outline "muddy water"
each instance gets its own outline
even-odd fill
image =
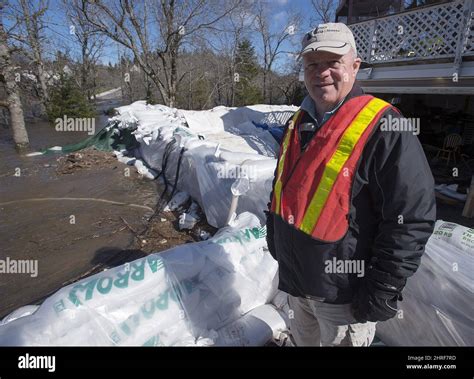
[[[155,205],[158,191],[154,182],[139,179],[132,169],[130,176],[126,176],[125,165],[112,163],[107,167],[95,167],[85,170],[79,170],[67,175],[61,175],[56,172],[59,154],[30,157],[21,156],[14,149],[10,130],[0,127],[0,260],[36,260],[38,265],[37,277],[32,273],[0,273],[0,318],[22,305],[30,304],[59,289],[62,285],[119,255],[129,259],[141,256],[142,252],[129,250],[134,238],[129,226],[136,230],[143,228],[144,216],[151,213]],[[87,132],[58,132],[46,121],[26,124],[33,152],[53,145],[63,145],[78,142],[87,137]],[[106,116],[96,119],[96,128],[105,125]],[[119,205],[114,203],[133,204],[137,206]],[[90,200],[77,200],[86,198]]]

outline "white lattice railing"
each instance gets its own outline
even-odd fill
[[[452,2],[411,11],[349,25],[354,35],[359,55],[368,63],[378,63],[426,59],[454,58],[456,62],[460,61],[461,56],[474,55],[474,0],[458,0]]]

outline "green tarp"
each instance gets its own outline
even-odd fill
[[[132,132],[137,128],[130,128],[118,129],[118,122],[113,121],[97,133],[77,143],[63,146],[61,151],[65,153],[69,153],[84,149],[89,147],[93,147],[100,151],[127,150],[132,150],[140,146]],[[42,151],[43,154],[54,152],[56,150],[45,149],[47,150]]]

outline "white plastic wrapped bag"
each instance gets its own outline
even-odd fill
[[[460,225],[439,220],[436,224],[433,235],[429,239],[420,267],[413,277],[409,279],[406,287],[403,292],[404,300],[399,303],[400,311],[393,319],[377,324],[377,334],[385,344],[400,346],[474,346],[474,314],[473,310],[474,298],[474,229],[469,229]]]
[[[265,228],[261,227],[257,217],[248,213],[239,216],[233,225],[222,229],[213,237],[206,241],[180,246],[162,253],[151,255],[95,275],[63,288],[49,298],[32,314],[19,318],[0,326],[0,345],[87,345],[91,346],[120,345],[189,345],[191,341],[202,341],[208,338],[211,330],[216,330],[234,321],[254,308],[267,302],[273,297],[276,290],[274,280],[278,265],[263,248],[265,244]]]

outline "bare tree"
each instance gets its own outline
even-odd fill
[[[32,4],[32,2],[25,0],[20,0],[21,8],[23,13],[20,22],[25,24],[26,32],[26,39],[27,45],[32,49],[32,58],[40,87],[40,98],[45,110],[49,99],[47,85],[47,81],[42,54],[41,41],[40,33],[43,27],[42,22],[42,18],[48,7],[48,0],[40,0],[36,2],[36,9]]]
[[[15,73],[15,68],[13,65],[11,58],[12,48],[11,50],[8,44],[8,36],[7,32],[4,28],[3,21],[3,9],[5,5],[3,1],[0,1],[0,80],[5,86],[7,97],[6,101],[1,101],[0,105],[8,108],[10,115],[11,124],[14,142],[17,148],[24,148],[29,145],[29,141],[25,125],[22,104],[21,105],[20,93],[16,78],[19,73]]]
[[[231,12],[241,0],[233,0],[223,4],[217,0],[165,0],[157,1],[145,0],[141,3],[135,3],[129,0],[113,1],[103,1],[87,0],[83,13],[88,22],[98,31],[131,50],[137,63],[151,81],[156,85],[165,104],[172,107],[176,105],[177,84],[184,78],[185,74],[178,75],[178,58],[180,50],[188,36],[210,28],[216,23]]]
[[[283,94],[285,104],[293,104],[297,105],[297,102],[302,100],[304,96],[304,86],[298,79],[298,73],[286,75],[280,77],[276,86],[277,90]]]
[[[258,11],[256,21],[256,27],[261,37],[263,49],[263,65],[262,69],[263,77],[263,84],[262,93],[264,101],[272,102],[272,87],[270,74],[275,61],[280,54],[285,53],[282,49],[282,44],[293,36],[297,27],[300,23],[301,17],[297,13],[287,17],[288,20],[286,25],[287,26],[275,33],[270,30],[270,22],[269,17],[271,17],[266,7],[268,3],[260,2],[258,6]]]
[[[96,31],[84,17],[84,13],[86,10],[87,0],[63,0],[69,19],[71,23],[70,27],[70,31],[75,37],[81,48],[80,79],[79,86],[86,94],[88,99],[91,99],[96,93],[97,84],[96,80],[97,76],[97,64],[103,51],[105,44],[105,40],[104,36]]]
[[[255,2],[243,0],[220,24],[220,28],[219,33],[212,34],[212,38],[205,41],[210,48],[215,58],[213,61],[213,88],[206,103],[210,103],[212,96],[216,95],[217,103],[215,104],[230,106],[234,106],[237,80],[239,80],[238,69],[236,62],[238,45],[244,39],[250,39],[250,35],[253,31],[253,25],[255,22]]]
[[[315,21],[321,22],[323,23],[334,22],[335,16],[335,12],[337,5],[337,0],[311,0],[314,9],[318,17]]]

